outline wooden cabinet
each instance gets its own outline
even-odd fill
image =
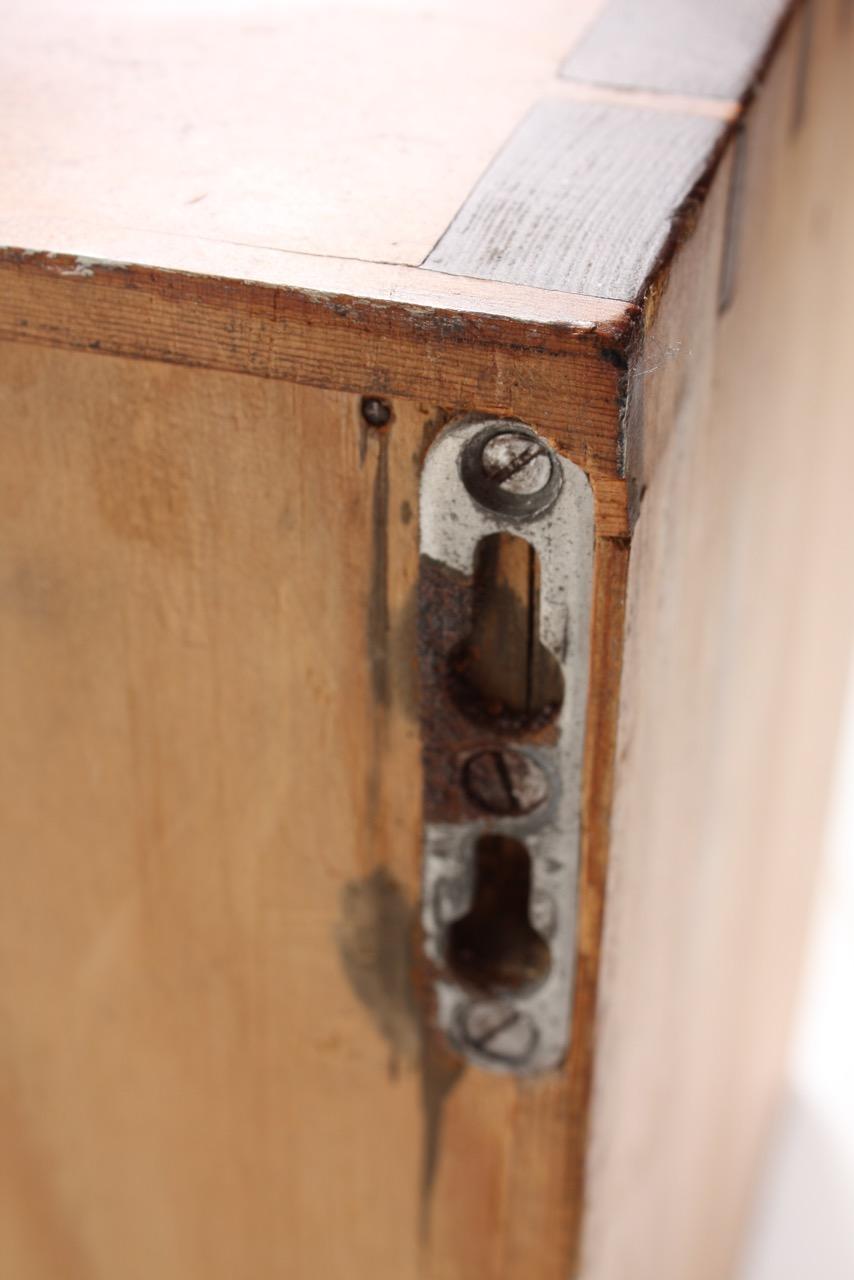
[[[773,1107],[815,865],[854,611],[849,489],[854,450],[845,379],[854,214],[850,4],[642,0],[312,7],[90,6],[84,18],[44,0],[6,19],[0,250],[0,1134],[0,1272],[18,1280],[566,1280],[721,1280],[730,1273]],[[543,511],[492,507],[453,460],[482,429],[522,438],[578,502],[546,538]],[[485,1060],[493,1008],[555,1021],[555,1055]],[[477,552],[453,565],[461,527],[478,518]],[[513,441],[489,474],[515,486]],[[547,1006],[530,1000],[562,973]],[[548,629],[566,608],[566,644]]]

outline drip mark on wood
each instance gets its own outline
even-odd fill
[[[390,620],[388,593],[389,568],[388,563],[389,464],[388,459],[389,436],[377,436],[377,458],[374,482],[372,510],[372,547],[371,580],[368,613],[368,640],[374,698],[385,707],[389,701],[388,648]]]

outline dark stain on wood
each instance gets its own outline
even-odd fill
[[[389,437],[387,429],[374,432],[377,446],[372,505],[372,533],[371,576],[368,609],[368,644],[373,694],[380,707],[387,707],[389,700],[389,569],[388,548],[389,526],[389,462],[388,453]]]
[[[623,372],[627,371],[628,365],[628,359],[626,350],[622,348],[603,346],[601,349],[601,355],[604,360],[615,368]]]
[[[375,457],[371,519],[371,566],[366,619],[366,649],[372,693],[370,708],[371,722],[370,753],[367,772],[367,807],[366,819],[371,829],[375,829],[381,813],[383,766],[387,743],[387,719],[390,703],[390,629],[388,541],[389,475],[388,464],[389,430],[371,430],[370,439]]]
[[[421,1075],[423,1130],[421,1177],[421,1205],[420,1228],[422,1243],[429,1238],[432,1195],[439,1164],[444,1107],[451,1092],[465,1070],[465,1064],[451,1049],[441,1032],[425,1017],[422,1023]],[[421,1006],[425,1010],[433,1009],[425,998]]]
[[[340,917],[336,933],[339,954],[352,989],[390,1049],[389,1073],[394,1079],[403,1067],[420,1070],[423,1124],[421,1179],[421,1238],[429,1236],[430,1206],[440,1155],[444,1104],[465,1067],[432,1024],[429,981],[419,964],[420,932],[417,907],[413,907],[386,868],[380,867],[363,880],[351,882],[342,890]]]
[[[413,911],[403,892],[386,869],[381,866],[364,880],[351,882],[342,891],[337,937],[339,952],[352,989],[370,1016],[376,1028],[389,1047],[389,1073],[393,1077],[397,1075],[402,1064],[412,1067],[419,1063],[421,1043],[421,1022],[413,984]]]

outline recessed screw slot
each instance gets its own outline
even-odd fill
[[[539,442],[512,432],[506,432],[494,436],[485,444],[481,456],[481,465],[484,475],[503,492],[530,495],[538,493],[545,487],[551,474],[552,464],[549,453]]]
[[[384,399],[377,397],[362,397],[360,408],[364,421],[370,426],[377,428],[387,425],[391,419],[392,413],[391,405]]]
[[[464,450],[461,465],[462,478],[469,492],[482,506],[511,518],[529,519],[544,512],[555,500],[561,488],[561,471],[551,449],[530,429],[521,425],[495,422],[471,440]]]
[[[538,1029],[530,1015],[501,1000],[483,1000],[464,1006],[459,1029],[464,1042],[483,1056],[510,1067],[523,1063],[535,1048],[538,1038]]]
[[[531,812],[544,802],[548,793],[548,784],[545,772],[530,756],[508,748],[495,748],[481,751],[469,757],[463,768],[463,783],[468,796],[486,811],[503,816],[525,815]]]

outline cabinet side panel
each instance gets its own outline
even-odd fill
[[[430,412],[401,402],[390,429],[371,433],[360,423],[359,398],[245,377],[12,345],[2,349],[2,543],[0,547],[0,827],[3,1065],[0,1245],[5,1271],[23,1280],[53,1277],[187,1277],[415,1275],[421,1210],[421,1034],[409,964],[420,838],[419,740],[411,664],[418,463]]]
[[[234,1280],[234,1276],[398,1280],[564,1280],[579,1223],[627,552],[622,520],[621,484],[599,485],[574,1010],[570,1054],[559,1070],[523,1081],[464,1065],[434,1029],[418,927],[421,878],[421,742],[416,645],[419,469],[445,414],[426,404],[394,399],[391,423],[376,430],[362,422],[359,396],[226,372],[0,342],[0,948],[0,1255],[17,1280],[173,1280]]]
[[[614,822],[600,997],[583,1275],[594,1280],[720,1280],[730,1274],[777,1091],[807,911],[819,858],[836,727],[852,634],[854,554],[849,507],[854,445],[847,406],[846,309],[854,282],[849,244],[854,195],[841,122],[850,116],[851,25],[838,4],[816,4],[805,103],[799,68],[804,28],[795,23],[746,119],[747,164],[733,300],[711,333],[686,330],[670,353],[673,420],[644,423],[648,441],[644,494],[632,548]],[[652,356],[657,324],[673,333],[666,294],[652,329]],[[667,289],[692,288],[677,259]],[[669,400],[652,394],[646,408]]]

